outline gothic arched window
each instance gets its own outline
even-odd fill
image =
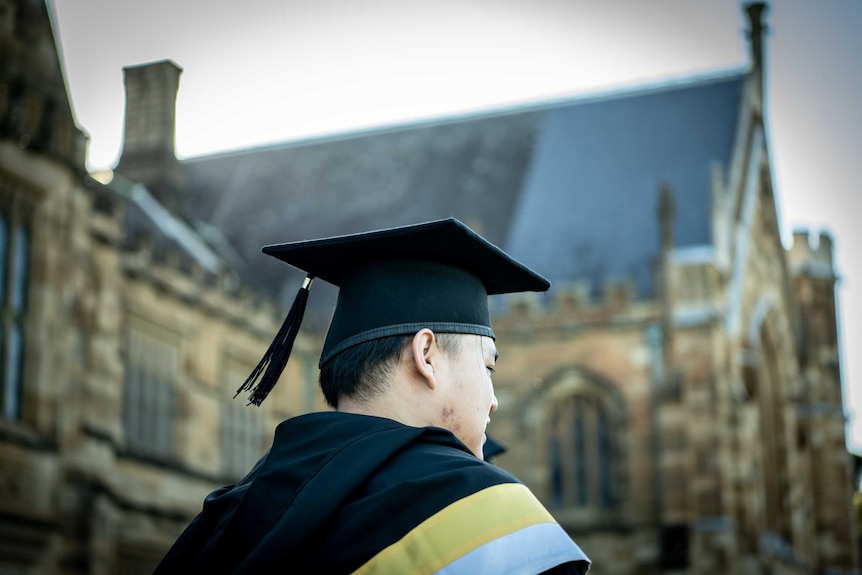
[[[620,505],[626,498],[627,482],[626,436],[628,425],[628,410],[618,386],[600,375],[572,365],[543,379],[525,410],[525,423],[536,425],[535,475],[538,491],[558,521],[567,528],[580,528],[599,525],[614,526],[626,521]]]
[[[613,507],[617,499],[614,482],[614,458],[609,415],[605,406],[595,398],[585,394],[573,394],[555,404],[549,422],[550,503],[552,508],[570,508],[577,507],[608,508]]]
[[[779,356],[771,330],[763,328],[761,335],[761,355],[757,373],[757,402],[759,426],[759,433],[762,443],[761,451],[763,478],[765,522],[768,529],[779,535],[786,541],[792,541],[790,491],[792,478],[789,468],[790,449],[785,411],[786,380],[782,375]]]
[[[30,220],[32,208],[21,193],[15,193],[0,181],[0,418],[17,419],[21,418],[25,348],[25,324],[29,283],[31,240]]]

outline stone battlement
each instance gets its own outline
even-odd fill
[[[820,277],[833,277],[837,275],[834,265],[834,245],[832,235],[826,231],[816,233],[806,228],[796,228],[793,233],[793,242],[791,247],[788,251],[788,261],[793,275],[805,274]]]
[[[179,250],[153,250],[148,242],[142,242],[137,249],[124,251],[121,259],[123,270],[126,275],[149,283],[159,290],[189,304],[202,307],[209,313],[224,317],[231,323],[245,325],[255,331],[264,328],[269,328],[273,318],[279,315],[276,304],[250,288],[232,272],[227,270],[216,273],[207,271],[187,257],[183,257]]]
[[[588,281],[556,282],[547,294],[535,293],[512,294],[499,298],[492,304],[495,326],[502,330],[515,329],[529,325],[531,329],[553,329],[592,325],[597,323],[639,321],[656,318],[658,311],[658,301],[654,298],[639,298],[635,284],[630,280],[611,280],[604,284],[599,295],[595,294]]]

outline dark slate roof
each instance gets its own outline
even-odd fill
[[[699,81],[556,106],[545,111],[533,159],[505,249],[553,281],[590,280],[593,294],[601,292],[607,280],[633,280],[641,297],[654,295],[653,270],[659,250],[658,192],[663,181],[671,186],[675,208],[674,237],[676,247],[711,244],[711,165],[716,161],[727,171],[733,149],[745,77],[741,72]]]
[[[544,103],[479,114],[192,159],[182,162],[187,184],[184,192],[192,217],[219,229],[249,264],[249,279],[258,287],[289,300],[300,283],[298,273],[259,252],[265,244],[348,233],[425,221],[454,215],[553,280],[589,279],[598,285],[608,277],[635,277],[641,296],[653,293],[651,271],[658,244],[656,209],[659,184],[666,179],[674,189],[677,212],[676,236],[678,245],[709,243],[710,163],[716,161],[728,168],[745,74],[736,73],[609,96]]]
[[[533,111],[415,125],[188,160],[183,163],[188,183],[187,198],[193,217],[219,228],[249,264],[251,282],[288,302],[298,288],[301,276],[284,264],[259,252],[262,245],[390,227],[453,216],[467,223],[498,245],[504,244],[530,159],[540,114]],[[318,325],[329,317],[328,307],[334,299],[334,290],[316,286],[305,320]]]

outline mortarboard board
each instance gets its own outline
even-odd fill
[[[320,359],[321,367],[334,356],[352,346],[382,337],[411,334],[426,328],[442,333],[465,333],[492,337],[487,295],[532,291],[545,291],[551,286],[547,280],[511,257],[456,219],[450,218],[407,226],[348,235],[265,246],[262,251],[306,272],[307,277],[284,323],[261,361],[237,393],[253,389],[249,403],[260,404],[274,385],[286,363],[301,322],[311,280],[319,278],[338,287],[339,294]]]

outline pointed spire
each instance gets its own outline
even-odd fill
[[[749,22],[749,29],[747,33],[750,42],[751,56],[751,71],[753,82],[755,102],[759,108],[762,107],[763,97],[764,62],[764,44],[763,40],[768,29],[763,20],[764,13],[768,10],[768,5],[764,2],[753,2],[745,5],[745,9]]]

